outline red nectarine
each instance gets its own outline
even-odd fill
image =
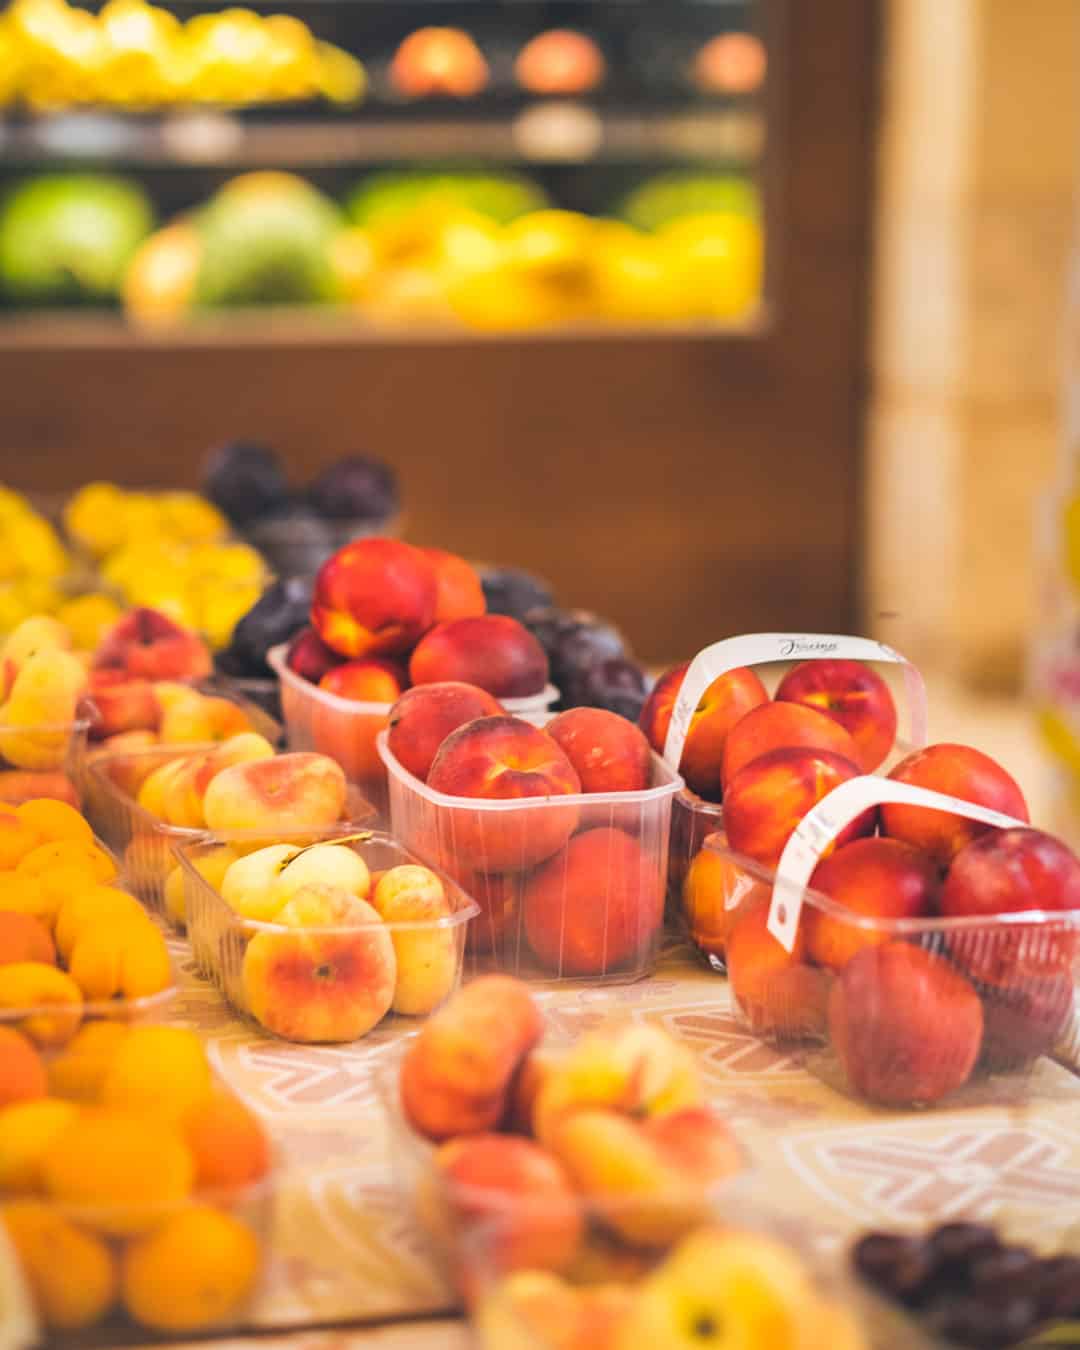
[[[846,729],[827,715],[813,708],[797,703],[768,703],[752,709],[733,727],[725,742],[721,770],[722,783],[725,789],[739,771],[754,760],[775,749],[800,748],[830,751],[858,765],[858,749]]]
[[[422,551],[397,539],[367,538],[352,541],[325,562],[316,577],[311,615],[314,628],[328,646],[346,657],[406,653],[434,623],[437,600],[436,569]]]
[[[791,953],[768,931],[769,897],[761,895],[751,898],[736,911],[733,925],[726,939],[726,964],[732,995],[747,1024],[758,1034],[790,1039],[807,1039],[821,1036],[824,1030],[828,982],[823,972],[807,965],[804,929],[800,927]]]
[[[858,761],[864,772],[871,772],[883,762],[896,741],[897,711],[888,684],[873,668],[859,661],[827,658],[802,662],[788,671],[777,688],[775,697],[778,702],[792,702],[817,709],[835,720],[849,732],[858,749]]]
[[[506,615],[485,614],[438,625],[419,642],[410,658],[409,673],[413,685],[444,681],[460,681],[483,688],[498,698],[522,698],[541,693],[549,678],[548,658],[538,640],[516,619]]]
[[[615,713],[600,708],[576,707],[563,712],[547,723],[544,729],[562,748],[577,772],[584,792],[600,793],[641,791],[649,787],[651,775],[651,751],[645,736],[635,724]]]
[[[400,696],[407,680],[404,670],[393,662],[376,658],[366,658],[341,664],[329,669],[319,682],[319,688],[334,695],[359,702],[392,703]]]
[[[466,723],[484,717],[501,715],[503,709],[494,696],[476,686],[454,681],[444,681],[412,687],[399,697],[389,713],[387,746],[403,767],[417,778],[426,782],[436,753],[448,735]]]
[[[433,565],[436,574],[437,592],[435,623],[440,624],[458,619],[483,615],[486,611],[486,599],[479,575],[469,563],[457,555],[437,548],[427,547],[421,550]]]

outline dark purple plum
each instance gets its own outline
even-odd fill
[[[218,657],[219,665],[234,677],[270,677],[272,672],[266,661],[267,652],[272,648],[288,641],[308,622],[311,600],[311,583],[302,577],[292,577],[274,582],[235,627],[229,645]]]
[[[529,612],[523,620],[547,652],[551,671],[551,680],[561,691],[560,707],[567,708],[581,704],[580,679],[589,669],[605,661],[628,658],[629,654],[625,638],[614,625],[587,611],[549,608]]]
[[[400,496],[397,478],[393,469],[381,460],[365,456],[355,455],[340,459],[317,475],[308,486],[307,499],[313,511],[326,520],[382,521],[392,517],[400,508]]]
[[[202,473],[202,491],[234,524],[243,525],[279,511],[289,500],[289,491],[283,467],[277,453],[265,446],[245,441],[232,441],[210,452],[204,462]]]
[[[553,590],[549,583],[534,574],[520,569],[492,567],[480,567],[479,572],[489,613],[504,614],[522,621],[531,610],[551,608],[553,602]]]
[[[575,692],[581,705],[604,708],[637,723],[648,692],[647,681],[643,671],[633,662],[623,659],[611,659],[590,667],[575,682]]]

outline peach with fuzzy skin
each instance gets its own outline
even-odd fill
[[[428,787],[446,795],[496,801],[556,797],[580,793],[580,780],[561,748],[541,730],[520,719],[503,715],[482,718],[460,727],[446,738],[436,755],[428,777]],[[453,840],[455,852],[483,871],[523,871],[559,851],[580,819],[577,805],[544,805],[531,810],[523,804],[521,811],[483,812],[468,808],[446,808],[441,821]]]
[[[740,907],[727,941],[726,962],[732,996],[750,1027],[757,1034],[795,1040],[819,1038],[826,1025],[827,978],[823,972],[807,964],[805,926],[801,923],[791,953],[767,929],[770,899],[763,897]]]
[[[184,756],[180,755],[159,764],[143,777],[137,792],[136,799],[139,806],[158,819],[166,820],[166,797],[174,780],[184,771],[187,761]],[[107,769],[111,780],[116,766],[110,764]],[[127,766],[123,765],[121,773],[126,773]],[[148,760],[156,758],[148,755]]]
[[[242,982],[248,1012],[268,1030],[286,1039],[308,1043],[352,1042],[370,1031],[390,1010],[396,979],[396,959],[391,938],[378,914],[368,903],[338,888],[312,885],[302,889],[276,914],[274,923],[296,931],[260,931],[247,943],[242,964]]]
[[[660,1027],[646,1023],[615,1022],[590,1031],[547,1067],[535,1092],[531,1120],[536,1139],[552,1148],[565,1120],[580,1110],[604,1108],[638,1118],[664,1115],[705,1104],[704,1090],[692,1051]]]
[[[504,711],[495,696],[476,686],[457,681],[444,681],[414,686],[399,697],[390,712],[388,723],[387,745],[404,769],[426,783],[436,754],[448,735],[467,723],[483,717],[500,715]]]
[[[300,677],[317,685],[330,670],[343,663],[344,658],[328,646],[313,629],[305,629],[292,640],[287,652],[286,659],[286,666]]]
[[[347,787],[345,776],[339,765],[327,756],[306,752],[294,752],[266,759],[234,765],[217,774],[209,784],[203,802],[206,825],[213,831],[251,830],[290,831],[330,826],[341,819],[346,805]]]
[[[725,793],[724,824],[730,848],[754,860],[775,867],[790,836],[807,812],[834,788],[859,774],[858,765],[845,757],[826,750],[786,748],[770,751],[747,764],[730,782]],[[872,832],[876,822],[876,809],[868,809],[842,830],[830,848],[839,848],[852,839]]]
[[[436,572],[429,559],[418,549],[397,539],[374,538],[354,540],[325,562],[316,577],[311,614],[312,626],[328,647],[346,657],[399,654],[408,651],[434,623],[437,603]]]
[[[361,702],[392,703],[400,696],[407,680],[404,670],[394,662],[378,658],[364,658],[334,666],[323,675],[319,682],[319,688],[336,696]]]
[[[873,1102],[893,1106],[936,1102],[966,1083],[979,1056],[983,1032],[983,1009],[977,994],[969,981],[945,960],[907,942],[898,940],[864,949],[847,965],[832,988],[828,1005],[828,1023],[832,1045],[855,1091]]]
[[[487,605],[479,575],[471,565],[458,555],[434,547],[426,547],[421,550],[435,568],[437,589],[435,623],[440,624],[458,619],[478,616],[486,613]]]
[[[120,669],[133,676],[151,680],[195,680],[209,677],[213,671],[213,662],[208,646],[196,635],[186,630],[158,611],[138,607],[122,617],[103,639],[93,659],[94,669]]]
[[[156,731],[162,716],[162,710],[151,683],[146,679],[133,677],[122,669],[93,670],[89,675],[87,694],[92,707],[90,734],[93,739],[101,740],[132,731]]]
[[[520,1064],[543,1035],[543,1018],[525,983],[507,976],[489,975],[470,982],[427,1020],[404,1054],[400,1079],[400,1102],[406,1118],[418,1132],[437,1143],[460,1135],[495,1130],[505,1115],[512,1085]]]
[[[768,701],[768,693],[756,674],[748,668],[735,668],[713,681],[704,692],[692,717],[678,769],[690,788],[707,799],[718,800],[721,795],[721,764],[725,743],[732,728],[751,710]],[[688,663],[671,669],[659,678],[642,709],[639,724],[656,753],[663,753],[672,712],[688,668]]]
[[[434,1159],[452,1221],[458,1230],[499,1223],[496,1256],[499,1273],[525,1269],[563,1270],[572,1262],[584,1235],[585,1223],[581,1205],[560,1162],[540,1146],[525,1138],[493,1133],[485,1133],[453,1139],[439,1147]]]
[[[545,651],[533,634],[514,618],[504,615],[484,614],[439,624],[418,643],[409,661],[410,679],[414,685],[447,681],[465,682],[484,689],[498,698],[520,698],[541,693],[549,680],[549,664]]]
[[[668,1246],[706,1219],[710,1188],[741,1170],[744,1161],[728,1126],[706,1107],[695,1107],[641,1121],[611,1110],[583,1110],[569,1115],[555,1132],[552,1147],[579,1193],[589,1200],[605,1225],[621,1238],[635,1245]]]
[[[971,747],[948,743],[938,743],[912,753],[889,773],[891,779],[950,795],[1025,821],[1030,818],[1024,796],[1013,778],[990,757]],[[881,832],[929,852],[942,867],[946,867],[962,848],[991,827],[974,820],[929,808],[891,802],[881,805]]]
[[[775,697],[778,702],[792,702],[814,708],[835,720],[847,730],[856,744],[860,766],[864,772],[872,772],[886,759],[895,742],[897,726],[897,712],[888,683],[872,668],[859,661],[844,659],[816,659],[800,663],[787,672],[777,688]]]
[[[825,713],[800,703],[774,703],[762,705],[752,710],[733,728],[725,743],[721,771],[722,780],[725,789],[739,771],[754,760],[776,748],[802,748],[828,751],[842,756],[855,764],[859,764],[859,750],[849,732],[839,723]]]
[[[568,975],[604,974],[643,958],[658,937],[663,918],[664,890],[655,866],[634,838],[622,831],[602,827],[584,831],[571,838],[565,849],[542,865],[525,883],[521,902],[525,929],[531,948],[545,969]]]
[[[458,938],[453,929],[439,923],[451,916],[451,907],[440,879],[426,867],[406,864],[386,870],[372,893],[372,905],[389,926],[397,960],[397,980],[392,1007],[395,1012],[412,1016],[425,1015],[444,1002],[454,988],[458,974]]]
[[[203,695],[193,691],[189,699],[175,701],[164,711],[159,729],[159,738],[163,744],[188,744],[202,742],[226,741],[252,731],[250,718],[244,709],[232,701],[223,697]]]
[[[915,918],[935,914],[940,883],[939,872],[930,857],[899,841],[883,837],[855,839],[817,865],[809,886],[851,911],[853,917],[887,920]],[[883,928],[864,927],[809,905],[802,914],[808,956],[815,963],[839,972],[862,947],[885,941],[891,935]]]
[[[769,894],[763,882],[733,860],[705,846],[694,858],[687,872],[681,891],[682,915],[692,941],[706,956],[724,962],[726,954],[726,946],[743,903],[759,902]]]
[[[215,750],[180,760],[182,767],[170,777],[163,791],[164,819],[173,825],[191,828],[205,827],[204,800],[209,787],[216,776],[231,766],[267,760],[273,757],[274,749],[265,738],[255,732],[244,732],[224,742]]]
[[[632,792],[649,788],[651,778],[651,751],[647,740],[638,726],[616,713],[593,707],[577,707],[560,713],[545,725],[544,730],[564,751],[578,774],[583,791],[587,793]]]

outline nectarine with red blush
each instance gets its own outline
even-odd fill
[[[873,772],[885,759],[894,745],[897,728],[897,711],[889,686],[878,672],[860,661],[834,658],[804,661],[787,672],[776,689],[775,698],[778,702],[791,702],[813,708],[834,719],[849,732],[858,750],[858,761],[863,772]]]
[[[732,994],[744,1018],[755,1033],[787,1039],[811,1039],[823,1035],[828,987],[827,976],[807,963],[805,936],[802,926],[798,930],[793,950],[789,953],[768,929],[770,898],[759,894],[739,907],[726,941],[726,964]]]
[[[800,748],[830,751],[858,765],[858,750],[852,738],[843,726],[823,713],[798,703],[767,703],[751,710],[733,727],[725,742],[721,770],[722,781],[725,789],[739,771],[754,760],[775,749]]]
[[[434,547],[426,547],[421,550],[433,565],[436,574],[437,594],[435,622],[439,624],[462,618],[473,617],[486,613],[487,605],[480,577],[473,567],[464,559],[455,554]]]
[[[364,658],[334,666],[319,680],[319,688],[340,697],[360,702],[393,703],[401,694],[407,680],[404,670],[393,662],[377,658]]]
[[[972,984],[944,959],[908,942],[897,940],[865,948],[848,963],[833,985],[828,1004],[829,1031],[834,1049],[853,1089],[865,1098],[884,1105],[932,1104],[965,1084],[979,1056],[983,1032],[983,1007]]]
[[[399,697],[389,713],[387,745],[402,766],[417,778],[426,782],[436,753],[448,735],[468,722],[484,717],[500,715],[504,710],[494,696],[476,686],[457,681],[444,681],[412,687]]]
[[[756,674],[748,668],[736,668],[717,678],[705,690],[692,717],[678,768],[690,788],[707,799],[719,800],[721,793],[721,766],[724,747],[728,734],[737,722],[752,709],[768,702],[768,693]],[[660,677],[647,699],[639,718],[639,724],[656,753],[663,753],[672,712],[688,668],[688,663],[671,669]]]
[[[1019,979],[1004,987],[983,983],[976,985],[983,1002],[984,1028],[981,1060],[991,1071],[1013,1069],[1051,1052],[1064,1031],[1073,1008],[1074,995],[1073,978],[1070,971],[1063,971],[1052,975]]]
[[[585,793],[634,792],[648,788],[651,777],[651,751],[645,736],[635,724],[615,713],[600,708],[576,707],[559,714],[546,724],[544,730],[560,745],[577,772]]]
[[[1028,809],[1020,788],[1009,774],[989,756],[971,747],[948,743],[939,743],[915,752],[907,757],[889,773],[891,779],[950,795],[1025,821],[1029,819]],[[966,845],[990,827],[982,823],[943,811],[900,803],[884,803],[881,808],[881,829],[884,834],[903,840],[930,853],[943,868]]]
[[[325,644],[313,629],[305,629],[294,638],[289,647],[286,656],[286,666],[303,679],[317,685],[331,669],[343,663],[344,658]]]
[[[773,750],[750,762],[731,779],[725,794],[724,821],[729,847],[763,864],[776,865],[795,827],[814,805],[841,783],[858,776],[858,767],[850,759],[826,750],[786,748]],[[852,839],[873,832],[877,812],[872,808],[863,813],[841,831],[831,847],[839,848]]]
[[[118,734],[143,730],[156,730],[161,722],[162,710],[150,681],[129,675],[126,671],[118,669],[91,670],[88,681],[87,696],[91,706],[89,734],[93,740],[102,740]]]
[[[928,856],[898,840],[878,837],[855,839],[818,864],[809,885],[851,912],[851,921],[808,904],[800,919],[805,929],[808,955],[812,961],[839,972],[862,947],[887,940],[892,935],[886,927],[860,926],[858,919],[894,920],[928,916],[934,912],[940,881],[938,869]]]
[[[617,829],[595,828],[572,837],[564,851],[552,858],[526,880],[521,903],[526,935],[533,951],[544,968],[565,975],[601,975],[645,957],[658,935],[663,917],[664,889],[655,865],[631,836]]]
[[[427,778],[429,788],[450,796],[495,801],[556,797],[580,794],[580,780],[561,748],[540,729],[521,719],[503,715],[482,718],[463,725],[446,738],[436,755]],[[544,804],[531,809],[523,803],[520,810],[487,811],[466,807],[446,807],[440,811],[440,823],[448,850],[484,872],[523,871],[557,852],[578,824],[578,805]]]
[[[1041,830],[1020,827],[1006,830],[988,830],[955,855],[942,887],[940,909],[947,918],[974,917],[987,919],[990,925],[975,931],[959,931],[949,939],[953,957],[974,977],[1005,987],[1025,978],[1048,976],[1069,968],[1080,944],[1080,861],[1064,843]],[[1038,910],[1050,916],[1049,923],[992,925],[999,916]]]
[[[213,661],[209,648],[198,635],[187,630],[159,611],[147,608],[136,608],[125,614],[102,639],[93,658],[93,669],[122,669],[133,677],[151,680],[194,680],[206,678],[213,673]]]
[[[311,618],[316,632],[330,648],[347,657],[402,654],[408,651],[434,623],[437,603],[436,569],[421,550],[397,539],[367,538],[352,541],[325,562],[315,578]]]
[[[542,692],[549,678],[548,657],[536,637],[513,617],[503,615],[485,614],[438,625],[419,642],[410,658],[409,673],[413,685],[442,681],[460,681],[483,688],[498,698],[523,698]]]

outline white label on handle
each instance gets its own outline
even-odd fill
[[[838,834],[865,810],[884,803],[899,803],[932,808],[1002,828],[1029,827],[1026,822],[958,798],[887,778],[865,775],[840,784],[817,803],[802,819],[788,840],[777,865],[767,925],[769,932],[790,952],[794,947],[805,890],[822,855]]]
[[[673,708],[664,746],[663,757],[671,769],[678,770],[692,719],[703,695],[715,679],[736,668],[777,662],[833,658],[899,664],[903,669],[908,708],[910,744],[919,749],[927,740],[927,699],[924,681],[918,669],[893,649],[873,639],[842,635],[784,633],[761,633],[743,635],[718,641],[698,653],[688,667]]]

